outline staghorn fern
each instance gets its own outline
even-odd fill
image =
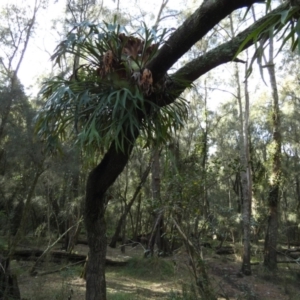
[[[172,93],[168,90],[166,82],[171,82],[167,75],[164,79],[165,82],[153,83],[151,71],[145,68],[147,63],[155,56],[167,33],[166,29],[159,34],[145,26],[134,35],[128,35],[126,29],[116,24],[103,24],[97,25],[85,22],[75,26],[68,34],[65,40],[58,45],[51,59],[59,66],[63,65],[61,61],[69,55],[80,58],[80,64],[72,73],[54,77],[45,82],[40,92],[40,96],[46,103],[36,117],[36,132],[38,136],[46,141],[47,148],[51,150],[59,150],[61,141],[74,137],[75,142],[88,149],[98,148],[106,149],[113,141],[119,150],[124,151],[124,141],[128,140],[129,135],[134,136],[138,131],[148,147],[153,141],[164,142],[169,139],[173,130],[177,130],[182,126],[187,114],[187,103],[184,99],[180,98],[171,105],[159,105],[164,98],[172,97]]]

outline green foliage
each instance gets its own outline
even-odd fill
[[[240,46],[235,57],[243,50],[246,44],[253,40],[255,42],[256,50],[249,65],[248,74],[249,76],[252,71],[252,66],[254,61],[257,60],[260,66],[264,51],[268,45],[269,39],[275,37],[280,41],[280,46],[277,53],[279,53],[286,44],[287,42],[291,42],[291,50],[295,51],[297,47],[299,54],[300,52],[300,41],[299,37],[300,33],[300,7],[290,5],[287,1],[284,5],[283,9],[271,12],[264,22],[261,23],[259,27],[252,31]],[[267,5],[267,10],[271,9],[270,8],[271,2],[272,1],[268,0]]]
[[[129,262],[125,268],[123,268],[124,275],[134,277],[150,279],[156,280],[158,278],[162,279],[161,280],[172,277],[174,274],[174,270],[172,262],[156,257],[150,258],[132,258]]]
[[[137,33],[138,37],[125,35],[126,29],[116,24],[105,24],[95,25],[88,22],[84,22],[75,26],[73,30],[68,33],[66,40],[60,43],[52,57],[56,64],[62,67],[62,60],[69,54],[74,57],[80,58],[83,63],[70,74],[56,76],[44,83],[43,87],[40,93],[42,99],[46,101],[45,107],[40,111],[36,119],[36,131],[39,137],[46,141],[48,149],[55,150],[60,149],[60,141],[75,136],[75,142],[90,149],[94,147],[105,149],[114,141],[117,149],[124,150],[124,143],[130,141],[140,133],[147,142],[147,147],[152,141],[164,142],[169,138],[172,130],[177,130],[182,126],[187,113],[186,102],[181,98],[172,105],[160,107],[159,101],[166,97],[171,97],[163,85],[152,85],[152,78],[150,73],[149,82],[142,82],[146,65],[155,55],[157,50],[162,43],[167,32],[164,30],[161,34],[149,29],[145,26]]]
[[[67,280],[69,278],[76,277],[80,277],[80,276],[82,272],[82,265],[75,265],[65,269],[60,273],[63,278]]]
[[[0,251],[3,252],[5,250],[7,250],[7,241],[4,237],[0,236]],[[1,211],[0,213],[1,215]]]

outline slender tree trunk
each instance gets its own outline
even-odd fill
[[[151,185],[152,189],[152,199],[154,202],[159,201],[160,203],[160,150],[156,147],[154,150],[152,168],[152,181]]]
[[[251,275],[251,266],[250,262],[251,258],[251,253],[250,249],[251,247],[250,243],[251,237],[251,230],[250,225],[252,210],[252,181],[250,161],[249,137],[248,135],[249,125],[249,101],[248,84],[248,80],[246,77],[245,82],[245,106],[244,129],[244,141],[243,139],[244,146],[243,163],[243,167],[246,171],[242,171],[242,176],[243,196],[244,200],[243,205],[243,224],[244,246],[243,257],[242,270],[243,274],[247,275]],[[246,74],[248,67],[246,63],[245,70],[245,74]]]
[[[28,221],[28,216],[30,209],[31,203],[38,180],[45,169],[43,167],[43,162],[41,162],[36,171],[35,176],[32,183],[27,195],[25,204],[23,209],[19,227],[17,231],[15,236],[13,238],[9,251],[9,258],[13,258],[12,257],[15,252],[17,246],[20,242],[24,235],[25,231],[26,224]]]
[[[299,176],[296,175],[295,177],[296,187],[296,194],[297,206],[296,210],[298,213],[299,216],[300,206],[300,183]]]
[[[164,240],[162,236],[164,228],[163,229],[164,219],[164,209],[160,207],[160,208],[153,211],[153,225],[150,237],[148,244],[148,250],[153,257],[155,241],[159,252],[164,251]],[[152,175],[152,186],[151,184],[152,192],[152,199],[154,207],[161,206],[160,187],[160,150],[157,146],[153,152]]]
[[[205,118],[205,126],[204,131],[202,137],[202,161],[201,165],[202,169],[201,171],[203,175],[202,180],[203,181],[202,188],[203,206],[203,216],[205,220],[208,218],[209,214],[209,207],[207,183],[207,168],[206,170],[209,147],[208,142],[208,120],[207,99],[207,95],[206,80],[205,82],[205,91],[204,104],[205,106],[204,110]]]
[[[147,168],[144,172],[141,179],[139,184],[135,191],[135,192],[132,198],[126,206],[125,204],[125,208],[124,211],[117,224],[115,232],[113,236],[109,245],[111,248],[115,248],[116,246],[117,240],[120,235],[122,227],[131,208],[140,192],[150,172],[152,163],[151,160]]]
[[[215,290],[212,287],[207,271],[206,266],[198,247],[197,247],[189,240],[176,221],[173,219],[174,224],[177,229],[178,233],[180,234],[183,239],[190,262],[190,265],[193,272],[194,277],[198,292],[200,296],[200,299],[211,300],[218,300],[215,294]]]
[[[76,206],[72,211],[70,211],[67,217],[66,227],[65,230],[66,230],[71,227],[73,228],[72,230],[68,232],[65,238],[66,242],[66,250],[69,254],[70,253],[72,252],[77,242],[78,235],[80,230],[80,223],[77,222],[81,218],[82,214],[80,205]],[[77,170],[72,174],[71,179],[71,191],[69,191],[72,195],[70,200],[74,202],[78,201],[79,191],[79,170]],[[73,156],[76,157],[76,165],[79,166],[80,164],[77,153]],[[73,225],[77,223],[79,225],[75,227]]]
[[[277,253],[276,253],[278,229],[278,211],[279,195],[281,175],[281,143],[280,120],[279,98],[277,88],[275,72],[275,68],[273,60],[273,38],[270,38],[268,70],[271,84],[273,105],[272,112],[272,117],[273,139],[270,150],[271,162],[272,163],[269,184],[270,192],[269,190],[268,200],[269,210],[268,223],[264,249],[264,264],[268,269],[273,270],[277,268]]]
[[[134,229],[133,234],[133,239],[136,240],[138,235],[138,233],[141,229],[140,223],[141,217],[141,206],[142,194],[140,193],[138,198],[138,202],[136,212],[136,216]]]
[[[243,274],[247,275],[251,275],[250,252],[250,229],[251,207],[251,197],[249,163],[248,136],[247,134],[248,128],[248,121],[249,109],[247,85],[245,85],[246,102],[245,109],[245,114],[243,109],[241,87],[240,83],[239,72],[237,64],[235,64],[235,75],[237,86],[237,96],[239,111],[239,118],[240,124],[239,135],[240,155],[241,169],[240,173],[242,192],[242,200],[243,198],[242,207],[243,233],[243,257],[241,270]],[[234,36],[232,15],[230,17],[231,31]],[[247,65],[246,68],[247,71]]]

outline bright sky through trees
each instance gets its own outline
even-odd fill
[[[50,0],[46,9],[42,9],[38,12],[37,17],[36,31],[31,39],[23,62],[20,69],[19,74],[20,79],[25,88],[26,92],[34,96],[37,94],[40,88],[40,84],[44,76],[48,76],[51,72],[52,64],[50,57],[53,53],[56,46],[63,36],[61,25],[54,20],[62,20],[65,10],[66,0],[60,0],[58,1]],[[120,10],[125,13],[127,17],[132,16],[140,22],[143,21],[149,26],[153,25],[156,19],[163,0],[155,0],[148,2],[137,0],[120,0]],[[220,103],[232,98],[231,92],[226,85],[226,80],[224,80],[225,85],[212,86],[209,91],[210,97],[214,101],[208,101],[209,107],[213,109]],[[177,1],[171,0],[168,6],[169,8],[180,11],[192,11],[196,4],[199,5],[199,1],[191,0],[181,0]],[[36,0],[28,0],[25,2],[21,0],[1,0],[0,5],[0,9],[7,4],[15,4],[19,6],[33,6]],[[160,24],[161,27],[176,27],[176,18],[170,11],[170,17],[163,20]],[[109,8],[112,12],[116,11],[117,5],[117,1],[111,0],[103,0],[103,5]],[[230,63],[218,68],[220,74],[224,74],[224,69],[226,74],[230,73]],[[260,80],[252,85],[252,89],[256,91],[258,86],[262,87],[264,85]],[[257,79],[261,76],[258,74]],[[1,47],[0,49],[0,57],[1,55]]]
[[[26,90],[33,95],[37,93],[39,89],[36,81],[41,80],[42,76],[48,74],[51,70],[52,62],[51,64],[50,58],[59,40],[59,34],[62,34],[60,26],[55,28],[53,21],[62,18],[65,10],[66,1],[62,0],[56,1],[50,0],[46,9],[41,9],[38,14],[35,36],[30,41],[24,60],[19,72],[20,79]],[[162,0],[154,0],[150,2],[135,0],[128,0],[124,1],[120,0],[120,10],[133,16],[143,16],[140,21],[150,22],[150,27],[154,23],[160,7]],[[0,5],[0,9],[7,4],[14,4],[22,6],[33,6],[35,1],[36,0],[1,0]],[[192,8],[194,0],[188,0],[184,1],[171,1],[176,3],[176,9],[185,8],[185,9]],[[114,11],[117,6],[117,1],[111,0],[104,0],[103,5]]]

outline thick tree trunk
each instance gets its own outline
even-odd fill
[[[129,159],[133,146],[136,137],[124,142],[124,153],[116,149],[116,145],[113,143],[98,166],[91,171],[88,177],[86,189],[85,210],[85,221],[87,232],[89,251],[89,259],[87,264],[86,281],[86,300],[106,300],[105,264],[106,252],[106,247],[107,243],[106,238],[106,229],[105,214],[106,204],[105,194],[108,189],[114,182],[126,165]]]
[[[99,165],[89,174],[86,191],[85,221],[88,235],[88,241],[90,249],[89,258],[89,263],[87,269],[87,286],[86,299],[97,300],[106,300],[105,285],[105,269],[106,238],[105,234],[106,226],[104,217],[105,207],[105,193],[122,171],[128,161],[132,148],[132,144],[130,143],[124,146],[125,152],[121,153],[116,151],[116,144],[112,145]],[[191,47],[224,18],[236,9],[249,6],[258,2],[263,2],[263,0],[209,0],[202,3],[198,10],[187,19],[171,36],[168,40],[161,48],[158,53],[146,66],[152,73],[154,84],[163,77],[182,55],[188,51]],[[232,60],[244,39],[266,19],[262,18],[263,19],[242,32],[237,37],[192,61],[176,72],[174,76],[178,78],[184,78],[184,84],[177,84],[173,83],[172,90],[172,96],[161,101],[155,98],[153,101],[162,107],[171,103],[178,97],[187,86],[186,82],[192,82],[205,73],[219,65]],[[282,11],[288,4],[282,6],[277,10],[273,13]],[[254,43],[252,40],[243,47],[245,49]],[[133,143],[136,138],[129,138]]]
[[[277,205],[278,201],[279,189],[275,188],[269,192],[269,211],[267,231],[265,239],[264,250],[264,264],[268,269],[273,270],[277,268],[277,253],[276,249],[277,245],[278,220],[278,216]]]
[[[280,119],[279,99],[275,74],[275,68],[273,60],[273,37],[270,40],[270,50],[268,69],[272,91],[273,108],[272,115],[273,139],[270,150],[272,168],[269,181],[270,189],[268,197],[269,210],[268,225],[265,241],[264,254],[264,264],[268,269],[273,270],[277,268],[277,253],[276,253],[278,229],[278,209],[281,174],[281,142]]]

